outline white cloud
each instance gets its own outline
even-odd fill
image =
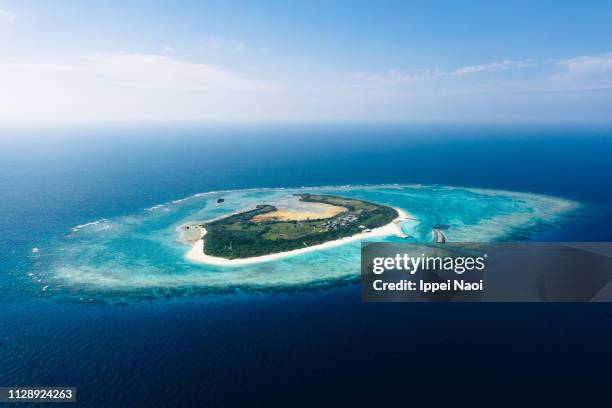
[[[390,70],[378,73],[360,72],[353,74],[349,80],[347,93],[353,92],[351,100],[363,102],[363,115],[396,116],[406,118],[481,119],[505,118],[543,120],[610,120],[609,109],[612,93],[612,52],[600,55],[582,56],[564,60],[536,62],[531,60],[509,60],[445,70],[431,69],[416,71]],[[528,67],[535,67],[528,70],[523,69]]]
[[[409,72],[393,69],[391,69],[381,73],[359,72],[354,73],[350,77],[355,80],[371,84],[386,85],[397,85],[416,81],[420,81],[445,75],[447,74],[437,69],[429,69]]]
[[[449,73],[451,75],[466,75],[484,72],[502,71],[506,70],[530,67],[535,66],[533,62],[529,60],[506,60],[504,61],[491,63],[471,66],[466,66],[455,70]]]
[[[375,73],[359,72],[352,75],[349,82],[340,83],[334,78],[319,78],[300,75],[286,81],[287,87],[249,77],[256,75],[252,70],[248,76],[227,68],[177,59],[166,54],[108,53],[86,55],[42,63],[0,60],[0,126],[8,123],[132,121],[160,122],[175,121],[240,121],[286,119],[380,119],[489,117],[511,115],[518,117],[538,117],[547,113],[553,117],[596,117],[607,114],[589,111],[585,107],[606,106],[612,94],[572,95],[568,91],[612,88],[612,53],[579,57],[536,64],[528,60],[509,60],[445,70],[431,69],[412,71],[391,70]],[[538,68],[518,75],[503,75],[499,73],[532,66]],[[586,104],[585,100],[598,102]]]
[[[607,90],[612,89],[612,51],[604,54],[579,56],[571,58],[553,61],[553,64],[561,71],[552,75],[549,80],[550,88],[554,91],[586,91]]]
[[[15,20],[16,16],[16,14],[10,11],[4,9],[0,9],[0,23],[11,23]]]
[[[570,78],[575,78],[589,76],[607,75],[612,74],[612,52],[600,55],[580,56],[568,59],[557,61],[557,65],[564,69],[564,71],[561,75]]]
[[[0,62],[0,122],[17,122],[43,120],[62,121],[96,120],[100,121],[145,120],[195,120],[218,119],[236,116],[257,116],[266,110],[265,98],[280,92],[280,88],[273,84],[248,78],[226,69],[211,65],[182,61],[162,54],[92,54],[58,62],[36,64],[12,61]]]
[[[567,74],[574,75],[578,75],[595,72],[607,72],[612,71],[612,52],[600,55],[580,56],[568,59],[557,61],[557,64],[567,70]]]
[[[351,75],[351,78],[366,85],[381,86],[392,86],[444,77],[466,76],[488,72],[503,71],[523,68],[535,66],[536,64],[529,60],[503,60],[505,61],[470,66],[466,66],[447,71],[436,68],[413,71],[405,71],[393,69],[380,73],[358,72]]]
[[[69,69],[100,76],[118,81],[129,87],[140,87],[148,89],[165,89],[195,91],[238,91],[242,92],[268,90],[274,88],[269,84],[248,79],[224,69],[211,65],[181,61],[165,55],[149,54],[95,54],[80,58],[81,62],[67,68]]]

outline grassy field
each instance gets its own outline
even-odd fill
[[[322,203],[343,207],[348,209],[330,218],[302,221],[256,221],[252,219],[258,215],[278,210],[273,205],[259,205],[253,210],[247,211],[204,224],[207,232],[204,238],[204,250],[206,254],[230,259],[253,257],[311,246],[354,235],[363,231],[386,225],[398,216],[397,211],[390,207],[359,200],[336,196],[325,195],[299,194],[300,199],[305,202]]]

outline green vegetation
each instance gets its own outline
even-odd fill
[[[399,215],[393,208],[364,201],[336,196],[305,194],[299,194],[301,201],[323,203],[343,207],[348,210],[330,218],[302,221],[281,221],[273,220],[256,222],[251,219],[257,215],[278,210],[273,205],[259,205],[253,210],[247,211],[204,224],[207,232],[204,238],[205,254],[231,259],[253,257],[311,246],[354,235],[361,232],[386,225]]]

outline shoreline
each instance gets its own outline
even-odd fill
[[[401,237],[405,237],[400,226],[400,222],[410,219],[417,220],[405,211],[399,208],[393,207],[397,212],[399,216],[390,223],[381,227],[373,229],[369,232],[364,232],[351,236],[303,248],[294,249],[289,251],[270,254],[247,258],[235,259],[230,259],[212,256],[204,254],[204,242],[202,238],[206,235],[206,229],[202,227],[199,228],[201,232],[200,238],[192,246],[185,256],[186,260],[218,266],[240,266],[272,261],[316,251],[337,247],[343,245],[370,237],[384,237],[393,235]]]

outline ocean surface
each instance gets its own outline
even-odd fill
[[[257,203],[279,199],[296,191],[324,191],[403,207],[419,220],[401,226],[414,240],[425,241],[436,223],[450,223],[449,240],[611,241],[612,235],[612,169],[612,128],[590,126],[430,125],[329,125],[91,128],[0,131],[0,386],[78,386],[79,406],[226,406],[321,401],[343,403],[363,400],[385,392],[464,392],[466,388],[506,392],[509,384],[525,392],[557,389],[596,392],[612,385],[612,378],[603,370],[612,360],[612,306],[599,304],[361,304],[358,283],[358,244],[243,268],[221,268],[189,263],[183,257],[188,248],[176,239],[176,227],[185,221],[204,220]],[[227,200],[221,206],[213,204],[220,195]]]

